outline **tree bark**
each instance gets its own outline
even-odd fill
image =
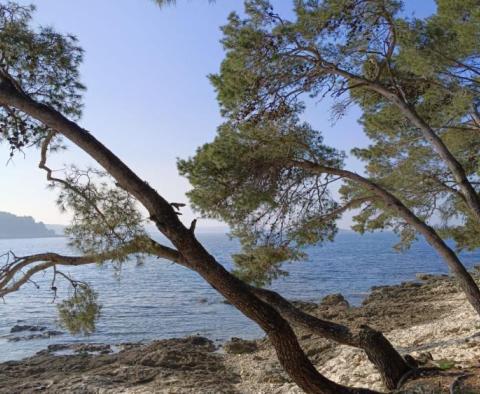
[[[124,189],[138,199],[148,211],[160,232],[164,234],[184,257],[189,268],[197,272],[213,287],[245,315],[257,323],[266,333],[274,346],[280,363],[293,380],[307,393],[319,393],[324,394],[375,393],[371,390],[349,388],[335,383],[322,375],[316,370],[301,348],[293,331],[285,319],[273,308],[262,301],[251,292],[246,284],[232,275],[208,253],[196,239],[193,233],[182,224],[171,205],[151,187],[137,176],[130,168],[86,130],[66,118],[60,113],[52,108],[38,102],[19,91],[7,80],[0,82],[0,101],[2,105],[13,107],[29,115],[62,135],[87,153],[103,167],[118,183]]]
[[[408,223],[424,236],[427,241],[437,252],[441,256],[455,276],[468,301],[480,316],[480,291],[476,283],[468,272],[455,253],[443,240],[434,229],[421,220],[395,196],[375,183],[353,172],[341,169],[323,166],[320,164],[308,161],[292,161],[292,165],[296,166],[315,173],[327,173],[342,176],[364,186],[367,189],[382,199],[388,207],[394,211]]]
[[[449,150],[441,138],[435,132],[417,113],[414,108],[403,101],[398,96],[394,95],[394,97],[387,98],[397,106],[407,119],[411,121],[413,125],[420,129],[426,139],[445,163],[450,170],[460,190],[465,198],[466,203],[478,223],[480,223],[480,197],[473,186],[468,179],[464,169],[462,165]]]
[[[297,308],[279,294],[273,291],[251,287],[253,293],[272,306],[285,318],[292,323],[301,327],[324,338],[346,345],[362,349],[364,350],[368,358],[374,365],[379,372],[386,387],[391,390],[396,388],[402,377],[412,369],[412,368],[385,337],[382,333],[373,329],[363,324],[358,330],[352,331],[348,327],[328,321],[322,320],[304,312]]]
[[[376,92],[382,96],[397,107],[406,118],[416,127],[420,130],[424,137],[430,144],[434,150],[445,163],[451,172],[463,195],[466,203],[476,220],[480,223],[480,197],[466,175],[465,169],[450,151],[443,141],[427,123],[419,116],[414,107],[408,104],[403,98],[377,82],[372,81],[344,70],[331,63],[326,62],[327,68],[331,73],[341,76],[349,80],[361,83],[364,88]]]

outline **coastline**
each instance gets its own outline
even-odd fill
[[[237,339],[218,347],[209,339],[199,336],[120,345],[116,348],[108,345],[55,345],[21,361],[13,361],[0,364],[0,393],[25,393],[41,389],[45,392],[70,392],[76,389],[83,392],[128,393],[259,393],[272,394],[301,393],[282,370],[267,339],[247,341]],[[367,324],[382,331],[402,354],[409,354],[431,366],[448,365],[444,373],[454,374],[477,368],[480,357],[480,320],[466,302],[450,276],[419,274],[416,281],[404,282],[398,285],[373,287],[360,307],[350,307],[341,295],[329,295],[319,303],[296,302],[297,306],[314,315],[352,326]],[[302,346],[316,367],[330,379],[347,385],[385,391],[379,376],[361,350],[333,343],[296,329]],[[416,380],[405,384],[404,389],[421,383]],[[447,389],[454,377],[443,379]],[[480,280],[480,272],[474,271],[475,280]],[[471,384],[471,379],[465,379],[464,384]],[[426,384],[434,384],[426,378]],[[438,383],[438,377],[433,380]]]
[[[11,237],[4,237],[0,236],[0,240],[19,240],[36,239],[40,239],[59,238],[67,238],[67,235],[55,234],[53,235],[31,236],[17,237],[19,236]]]

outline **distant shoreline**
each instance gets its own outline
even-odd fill
[[[32,216],[20,216],[7,212],[0,212],[0,239],[21,239],[44,238],[55,238],[59,236],[63,236],[63,227],[56,225],[47,225],[41,221],[37,222]]]
[[[65,235],[61,235],[55,234],[57,235],[52,235],[32,236],[22,236],[8,237],[4,237],[0,236],[0,240],[6,240],[25,239],[38,239],[57,238],[66,238],[66,236]]]

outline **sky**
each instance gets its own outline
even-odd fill
[[[33,20],[33,25],[48,25],[63,33],[75,34],[85,51],[85,58],[81,68],[81,80],[88,87],[84,97],[85,108],[80,124],[91,132],[164,196],[168,201],[188,202],[185,193],[189,188],[188,182],[177,174],[176,160],[194,155],[196,147],[212,140],[221,119],[214,91],[206,76],[217,71],[224,55],[220,42],[221,34],[219,27],[226,23],[227,15],[234,10],[241,12],[244,3],[240,0],[219,0],[210,4],[205,0],[178,0],[177,5],[160,9],[151,0],[43,0],[25,1],[21,4],[34,4],[37,8]],[[38,168],[39,151],[30,149],[7,164],[8,147],[0,145],[0,210],[20,215],[28,215],[47,223],[68,224],[69,214],[61,214],[55,204],[56,193],[46,188],[45,174]],[[354,108],[336,124],[331,124],[328,103],[310,102],[307,107],[304,118],[323,133],[326,143],[348,153],[355,146],[364,146],[369,143],[357,122],[360,112]],[[71,146],[67,151],[50,159],[51,167],[61,169],[66,162],[84,166],[94,164],[85,154]],[[435,11],[434,0],[406,0],[405,14],[426,17]],[[292,0],[272,0],[273,7],[284,15],[291,12]],[[353,158],[347,158],[347,168],[361,173],[363,165]],[[218,222],[203,220],[198,224],[198,229],[219,226]],[[196,214],[186,207],[182,217],[187,224]],[[347,228],[352,220],[347,216],[340,221],[340,227]]]

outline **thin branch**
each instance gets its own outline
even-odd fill
[[[54,131],[50,131],[47,135],[43,142],[41,146],[41,158],[38,167],[46,172],[47,176],[47,180],[56,183],[61,184],[65,188],[72,191],[80,196],[84,199],[86,203],[90,205],[101,218],[112,233],[119,241],[124,242],[124,238],[116,232],[114,226],[111,225],[103,213],[93,201],[83,192],[78,188],[63,179],[59,178],[53,176],[53,170],[46,165],[48,148],[50,144],[56,133]]]

